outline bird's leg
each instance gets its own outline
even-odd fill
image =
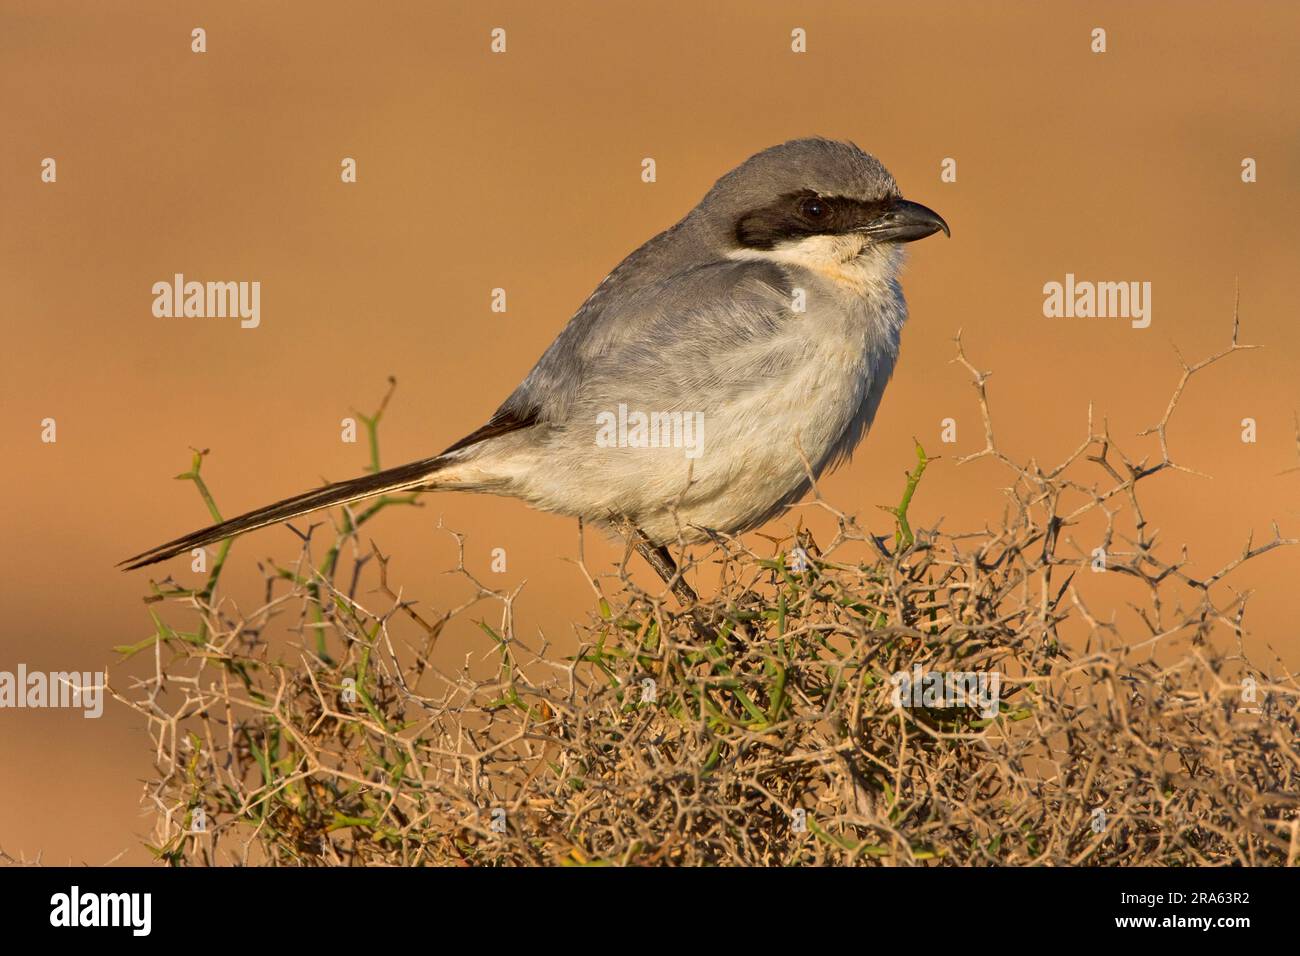
[[[656,547],[640,529],[633,528],[631,534],[632,544],[664,581],[684,608],[694,608],[698,601],[698,596],[685,580],[678,566],[665,546]]]
[[[628,532],[629,541],[664,581],[682,606],[688,613],[692,630],[698,639],[708,643],[715,639],[715,634],[709,624],[709,616],[699,604],[697,595],[684,579],[680,569],[665,546],[656,547],[640,529],[630,526]]]

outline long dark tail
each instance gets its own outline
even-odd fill
[[[181,553],[231,537],[322,509],[379,495],[388,492],[414,489],[426,485],[438,471],[452,461],[443,455],[410,463],[358,478],[336,483],[289,498],[192,533],[144,552],[119,563],[123,570],[132,570],[166,560]]]

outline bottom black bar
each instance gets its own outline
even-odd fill
[[[666,917],[665,907],[679,905],[693,926],[724,916],[726,941],[771,931],[771,919],[813,921],[823,947],[828,932],[853,938],[877,929],[913,933],[978,926],[987,932],[1044,932],[1068,941],[1099,937],[1165,940],[1196,933],[1229,943],[1259,931],[1276,934],[1295,923],[1296,873],[1278,869],[972,869],[934,868],[831,870],[704,870],[628,869],[602,872],[484,869],[165,869],[11,868],[0,870],[0,907],[7,929],[18,933],[137,942],[190,942],[199,931],[207,941],[249,942],[271,932],[284,942],[373,945],[388,931],[444,925],[471,931],[506,925],[534,934],[563,920],[574,919],[585,932],[602,923],[618,926]],[[508,917],[509,924],[493,924],[494,917]]]

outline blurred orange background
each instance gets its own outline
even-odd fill
[[[822,484],[826,497],[884,534],[917,438],[939,454],[913,504],[913,523],[975,528],[1000,515],[1005,474],[989,463],[953,464],[984,443],[967,375],[949,362],[958,328],[975,365],[996,372],[989,385],[1002,446],[1019,457],[1058,460],[1083,439],[1089,401],[1126,451],[1156,454],[1154,442],[1130,437],[1159,419],[1180,372],[1175,347],[1194,361],[1229,343],[1235,282],[1240,281],[1242,340],[1265,348],[1232,356],[1193,379],[1169,433],[1176,460],[1213,478],[1165,473],[1147,513],[1166,543],[1187,542],[1194,571],[1209,572],[1236,557],[1249,535],[1300,534],[1300,471],[1292,415],[1300,405],[1300,355],[1295,293],[1300,192],[1300,6],[1293,3],[567,3],[73,3],[0,2],[0,285],[4,292],[2,597],[0,668],[101,670],[115,661],[110,648],[149,636],[145,574],[115,571],[122,557],[209,522],[192,486],[169,479],[189,466],[190,446],[212,449],[203,472],[227,516],[362,470],[366,447],[340,442],[340,419],[376,407],[391,373],[400,383],[381,430],[385,465],[431,455],[484,422],[608,270],[635,247],[688,212],[717,177],[762,147],[807,134],[851,139],[883,160],[908,196],[942,212],[954,233],[914,245],[904,283],[911,310],[900,363],[872,432],[852,462]],[[140,783],[151,774],[150,745],[139,720],[112,701],[99,721],[62,711],[0,711],[0,850],[53,863],[148,862]],[[452,543],[436,522],[468,534],[467,564],[502,588],[528,581],[516,608],[518,633],[566,636],[591,608],[590,592],[575,567],[576,523],[500,499],[441,494],[418,509],[391,509],[368,526],[409,593],[443,607],[464,597]],[[1254,649],[1300,666],[1295,595],[1300,549],[1281,549],[1241,569],[1230,586],[1254,592],[1246,618]],[[150,286],[179,272],[195,280],[261,280],[261,327],[243,330],[234,319],[156,319]],[[1153,323],[1043,317],[1043,285],[1070,272],[1081,279],[1152,282]],[[297,538],[275,527],[235,543],[224,593],[251,606],[261,595],[255,558],[296,554]],[[449,661],[485,648],[469,616],[443,638]],[[940,420],[957,419],[958,443],[940,445]],[[490,551],[506,548],[508,572],[490,575]],[[357,159],[358,183],[339,182],[343,157]],[[489,52],[491,28],[507,30],[507,53]],[[57,419],[58,443],[40,442],[43,418]],[[1241,182],[1242,158],[1258,161],[1258,183]],[[507,289],[508,312],[489,311],[494,287]],[[1092,28],[1107,30],[1107,53],[1090,52]],[[807,54],[790,52],[793,28],[807,30]],[[192,28],[207,30],[207,53],[191,53]],[[1258,420],[1258,443],[1240,441],[1245,417]],[[657,183],[640,181],[642,158],[657,160]],[[40,181],[43,158],[57,159],[57,183]],[[957,182],[940,182],[943,158],[957,159]],[[588,559],[607,562],[618,550],[601,543]]]

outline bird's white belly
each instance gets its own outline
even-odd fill
[[[642,517],[643,530],[654,538],[677,535],[676,523],[733,533],[754,527],[806,490],[809,472],[818,475],[866,401],[869,390],[869,365],[859,342],[856,348],[843,347],[848,344],[826,342],[782,382],[738,401],[714,418],[710,447],[695,465],[691,490],[681,499],[675,519],[670,507]]]
[[[756,344],[753,354],[737,357],[737,368],[769,368],[763,356],[797,357],[780,372],[702,413],[703,437],[694,455],[679,447],[603,447],[593,440],[596,425],[566,427],[564,436],[543,449],[527,443],[513,456],[494,456],[481,478],[456,468],[466,481],[453,484],[520,497],[537,508],[621,525],[630,522],[658,542],[705,540],[710,530],[736,534],[758,526],[806,493],[809,473],[816,479],[827,466],[852,452],[874,416],[897,355],[900,332],[906,313],[900,296],[863,296],[855,289],[820,286],[818,297],[825,308],[810,307],[781,336]]]
[[[850,452],[873,418],[897,351],[897,328],[884,341],[857,323],[844,323],[837,329],[824,329],[795,343],[771,343],[772,347],[799,348],[804,357],[779,380],[773,380],[703,415],[702,444],[693,458],[678,448],[598,448],[591,444],[553,448],[543,466],[520,469],[529,487],[511,490],[539,507],[596,520],[625,518],[658,542],[706,539],[708,530],[739,534],[764,522],[807,492],[809,471],[816,478],[830,462]],[[597,500],[592,500],[592,486],[601,489]]]

